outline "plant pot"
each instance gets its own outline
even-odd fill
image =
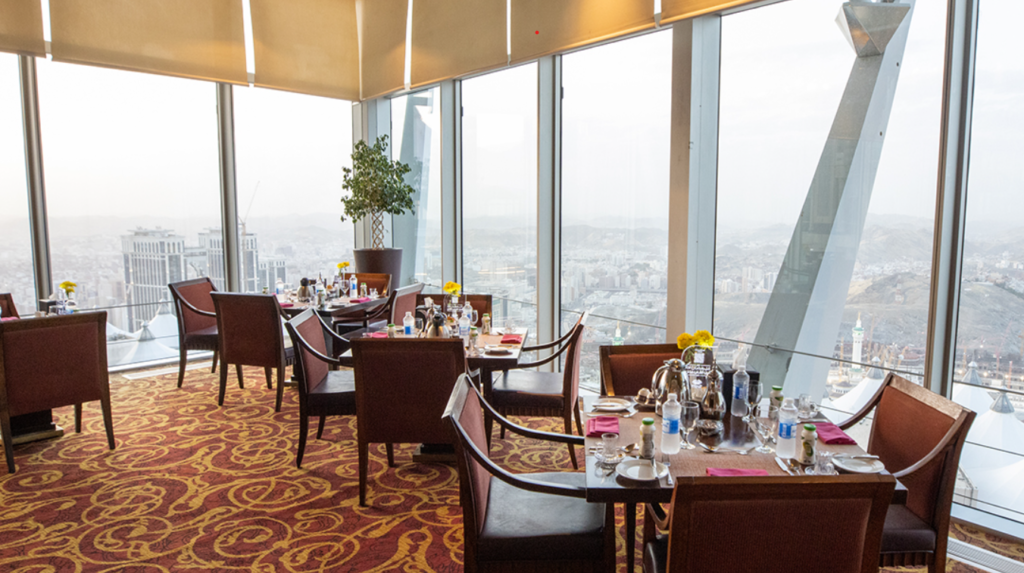
[[[354,256],[356,273],[385,273],[391,275],[391,289],[398,289],[401,285],[402,248],[389,248],[379,249],[367,248],[365,249],[354,249]]]

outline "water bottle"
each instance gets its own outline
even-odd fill
[[[469,317],[464,313],[463,313],[458,322],[458,329],[459,335],[468,345],[468,342],[471,324]]]
[[[280,295],[284,294],[284,284],[282,278],[278,277],[275,284],[275,294]]]
[[[745,368],[745,365],[741,365],[737,371],[733,374],[733,396],[731,406],[731,415],[741,417],[746,416],[748,411],[748,394],[750,381],[750,377]]]
[[[798,411],[794,403],[793,398],[785,398],[781,409],[779,415],[777,446],[776,452],[779,457],[792,459],[797,457],[799,436]]]
[[[415,319],[413,316],[411,311],[407,311],[403,319],[404,336],[410,336],[414,335]]]
[[[357,298],[358,296],[359,286],[357,278],[355,274],[352,274],[350,278],[350,298]]]
[[[680,448],[680,422],[682,406],[678,400],[676,393],[669,393],[667,401],[662,405],[662,429],[661,450],[664,455],[672,455],[678,453]]]

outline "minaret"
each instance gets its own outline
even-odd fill
[[[855,327],[852,330],[853,345],[852,360],[855,364],[850,371],[850,382],[855,382],[860,380],[863,376],[863,370],[860,364],[862,361],[862,345],[864,337],[864,330],[862,326],[861,316],[859,312]]]

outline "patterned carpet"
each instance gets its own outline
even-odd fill
[[[203,369],[190,372],[182,389],[175,388],[176,373],[135,380],[112,376],[111,385],[117,450],[107,451],[98,402],[85,405],[83,434],[67,433],[63,438],[15,447],[17,473],[0,477],[0,570],[31,573],[93,571],[155,572],[196,570],[282,572],[333,571],[425,571],[449,572],[462,571],[462,534],[456,471],[447,465],[411,463],[412,446],[396,446],[396,468],[387,469],[383,446],[371,450],[368,508],[357,507],[357,462],[354,418],[329,418],[322,441],[310,439],[301,471],[294,466],[297,431],[297,393],[288,389],[282,414],[273,413],[274,393],[264,387],[262,369],[246,369],[246,390],[230,384],[224,408],[216,406],[216,376]],[[515,472],[570,470],[566,449],[526,439],[495,440],[491,456]],[[1024,554],[1022,547],[960,525],[953,535],[1019,560]],[[74,429],[71,407],[55,411],[59,425]],[[619,515],[619,571],[625,571],[622,519]],[[554,421],[535,420],[531,426],[555,429]],[[976,571],[962,564],[950,564],[949,572]]]

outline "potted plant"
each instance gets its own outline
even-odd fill
[[[371,226],[371,247],[353,251],[357,272],[374,272],[391,274],[393,288],[397,288],[401,270],[402,248],[384,248],[384,214],[401,215],[407,212],[415,213],[413,197],[416,190],[405,182],[404,176],[412,170],[408,165],[396,160],[392,161],[387,155],[388,135],[381,135],[372,146],[363,141],[357,142],[352,155],[352,168],[343,168],[344,174],[342,189],[351,193],[341,199],[345,211],[340,220],[353,219],[367,219]]]

